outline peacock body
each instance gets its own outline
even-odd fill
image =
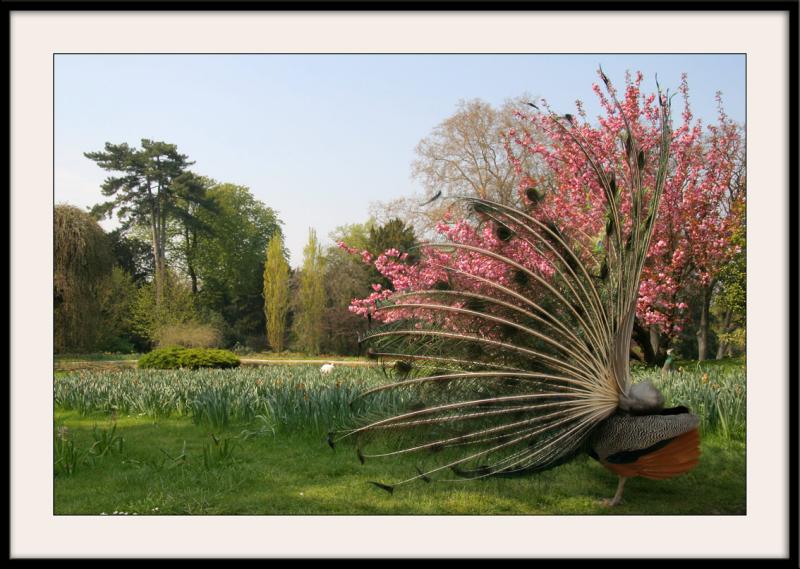
[[[415,453],[421,463],[416,474],[395,484],[376,484],[387,490],[415,480],[429,481],[451,470],[461,479],[529,474],[552,468],[586,452],[619,477],[619,488],[610,505],[620,502],[625,481],[635,475],[659,480],[681,474],[696,466],[699,456],[698,418],[684,407],[664,408],[664,397],[650,382],[632,382],[629,360],[639,283],[667,174],[671,139],[669,98],[659,92],[661,133],[659,146],[644,151],[618,102],[616,106],[625,122],[626,136],[621,141],[622,167],[593,155],[571,116],[549,115],[553,125],[582,150],[589,170],[596,176],[603,191],[606,223],[600,246],[562,227],[542,210],[542,194],[532,188],[526,193],[528,208],[517,208],[478,198],[463,198],[481,223],[492,228],[495,246],[463,243],[432,243],[427,246],[437,255],[430,265],[439,270],[440,278],[427,288],[395,294],[375,311],[397,316],[361,337],[370,356],[383,361],[392,381],[362,393],[364,399],[388,391],[398,395],[394,403],[356,427],[332,433],[330,445],[343,438],[356,438],[359,460]],[[469,263],[446,263],[447,255],[493,263],[498,279],[469,270]],[[506,252],[513,247],[527,251],[535,263],[520,262]],[[644,170],[653,159],[655,175],[645,184]],[[615,94],[600,72],[612,98]]]

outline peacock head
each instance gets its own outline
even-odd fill
[[[638,413],[658,410],[664,407],[664,398],[660,391],[649,381],[644,381],[632,385],[626,394],[622,395],[620,398],[619,408],[624,411]]]

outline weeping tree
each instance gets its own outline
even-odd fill
[[[107,236],[97,222],[90,214],[70,205],[58,204],[54,211],[54,346],[56,353],[69,351],[86,352],[95,348],[102,333],[102,323],[103,317],[100,305],[97,301],[100,289],[113,268],[113,252]]]
[[[290,275],[289,266],[285,257],[282,236],[278,232],[270,241],[267,250],[263,276],[264,286],[264,309],[266,320],[266,332],[269,345],[274,352],[281,352],[284,348],[284,340],[286,329],[286,319],[289,307],[289,279]]]
[[[103,169],[118,174],[106,178],[101,187],[103,195],[114,199],[93,207],[93,214],[110,217],[115,210],[124,230],[140,224],[149,228],[154,261],[154,280],[156,303],[160,306],[163,300],[167,265],[166,252],[168,233],[168,224],[178,210],[178,197],[188,202],[196,201],[197,197],[193,192],[194,184],[174,184],[173,182],[187,172],[187,168],[192,165],[187,156],[179,153],[175,144],[142,139],[140,149],[130,147],[127,143],[118,144],[106,143],[103,151],[85,153],[84,155]]]

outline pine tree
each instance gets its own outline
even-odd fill
[[[180,154],[175,144],[141,139],[142,149],[131,148],[127,143],[118,144],[106,143],[103,151],[83,153],[105,171],[122,174],[106,178],[101,187],[104,196],[113,197],[110,201],[94,206],[92,213],[98,216],[110,216],[115,209],[125,231],[136,224],[146,226],[150,230],[154,264],[154,279],[157,306],[162,303],[167,269],[166,255],[168,222],[177,215],[177,197],[189,186],[173,185],[173,181],[187,172],[187,168],[193,164],[186,155]],[[193,201],[199,198],[190,192],[181,196],[186,201]]]

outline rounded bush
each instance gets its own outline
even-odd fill
[[[231,368],[240,366],[240,359],[230,351],[217,349],[170,347],[157,349],[141,357],[138,361],[138,368],[155,369],[173,369],[186,368],[190,369],[209,368]]]

